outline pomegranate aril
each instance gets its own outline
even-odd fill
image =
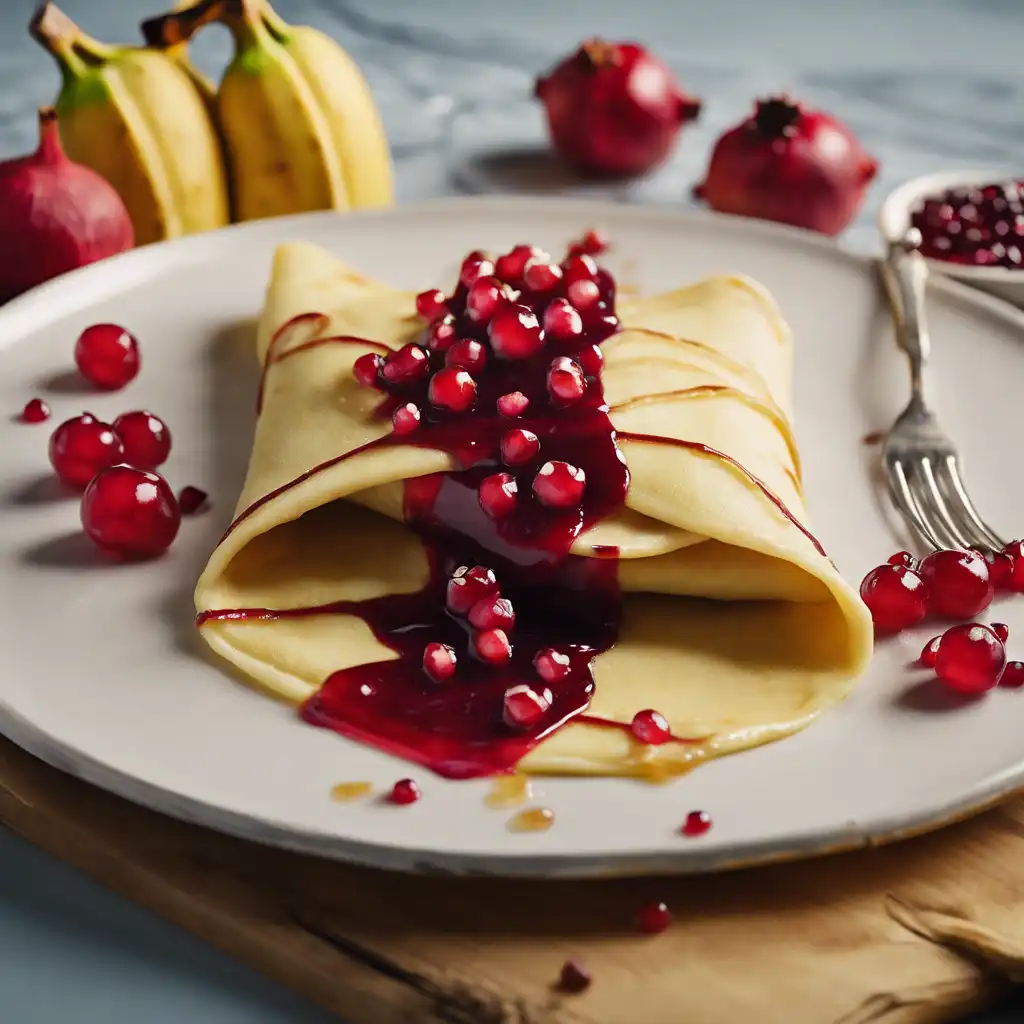
[[[540,450],[540,443],[537,435],[531,431],[521,428],[515,428],[505,432],[500,441],[500,448],[502,460],[506,465],[513,466],[522,465],[532,460]]]
[[[584,471],[563,461],[549,461],[540,467],[533,481],[532,489],[536,497],[545,505],[552,508],[569,508],[579,505],[583,495],[586,480]]]
[[[575,341],[583,335],[583,322],[579,312],[565,299],[559,298],[552,301],[545,311],[543,319],[545,333],[560,344]]]
[[[647,934],[659,934],[668,928],[672,921],[672,915],[664,901],[650,904],[642,909],[638,917],[638,925],[640,930]]]
[[[494,271],[494,265],[484,254],[478,251],[473,251],[465,258],[460,269],[460,283],[468,290],[480,277],[492,275]]]
[[[584,235],[573,247],[579,253],[594,256],[604,253],[609,247],[609,239],[605,232],[599,229],[590,229]]]
[[[410,434],[419,428],[421,421],[421,412],[418,406],[413,403],[407,403],[395,409],[392,415],[393,428],[395,433],[401,435]]]
[[[884,632],[896,632],[919,623],[925,616],[928,610],[928,589],[919,575],[906,567],[887,563],[872,570],[861,583],[860,596],[870,611],[876,628]]]
[[[469,290],[466,297],[466,314],[472,322],[480,325],[489,323],[495,313],[500,306],[508,301],[507,293],[501,280],[492,276],[482,276],[477,279]]]
[[[500,519],[511,515],[517,507],[518,493],[517,481],[510,473],[500,472],[486,477],[480,482],[478,496],[480,507],[493,519]]]
[[[1024,541],[1017,540],[1010,543],[1003,548],[1003,553],[1009,556],[1013,562],[1009,589],[1018,592],[1024,592]],[[1021,230],[1024,231],[1024,223]]]
[[[438,289],[428,289],[418,294],[415,301],[417,313],[422,318],[428,322],[432,322],[445,315],[448,311],[446,295]]]
[[[480,342],[472,339],[460,339],[449,348],[445,355],[445,366],[461,367],[471,374],[479,374],[485,366],[487,355],[486,350]]]
[[[457,657],[453,649],[448,645],[437,642],[431,642],[426,645],[423,655],[422,665],[425,672],[434,682],[444,682],[449,680],[455,675],[457,667]]]
[[[418,345],[410,343],[388,356],[385,360],[381,371],[382,375],[387,382],[396,385],[404,384],[421,378],[429,372],[429,361],[426,351]]]
[[[523,414],[529,406],[529,399],[521,392],[516,391],[501,396],[497,399],[496,406],[499,414],[508,418],[514,418]]]
[[[532,261],[547,258],[544,253],[530,245],[521,244],[516,246],[507,253],[499,257],[495,263],[495,276],[517,287],[522,283],[527,266]]]
[[[1007,625],[1003,623],[991,623],[989,627],[998,639],[1005,644],[1009,635],[1009,629]]]
[[[499,593],[499,586],[493,572],[481,566],[471,568],[459,567],[447,584],[446,601],[448,609],[455,614],[466,615],[472,606],[479,601],[497,597]]]
[[[531,262],[526,268],[524,279],[525,286],[530,292],[545,294],[552,291],[562,279],[562,272],[559,266],[543,262]]]
[[[543,648],[535,656],[533,662],[534,669],[542,680],[550,684],[560,682],[568,676],[571,670],[571,660],[569,656],[553,648]]]
[[[417,784],[414,780],[406,778],[397,781],[394,785],[389,795],[389,801],[394,804],[401,806],[407,806],[419,800],[422,794]]]
[[[899,551],[890,556],[887,560],[888,564],[902,566],[916,570],[917,566],[917,561],[911,553],[907,551]]]
[[[168,548],[179,531],[181,514],[179,505],[166,481],[157,474],[123,465],[104,468],[90,482],[83,495],[81,505],[81,521],[86,534],[102,549],[109,553],[128,558],[154,557]]]
[[[384,362],[383,358],[379,355],[374,353],[367,353],[356,359],[353,365],[353,376],[359,385],[373,389],[379,387],[379,374]]]
[[[465,370],[458,367],[445,367],[431,377],[428,388],[428,399],[433,406],[459,412],[469,409],[475,401],[477,390],[476,380]]]
[[[475,633],[472,640],[473,649],[477,657],[482,661],[492,664],[500,664],[506,661],[511,657],[512,647],[507,635],[501,628],[483,630]]]
[[[1018,661],[1011,661],[1007,663],[999,680],[999,685],[1002,687],[1015,689],[1024,686],[1024,662]]]
[[[183,515],[192,515],[196,513],[207,504],[208,496],[206,492],[192,485],[186,485],[180,492],[178,496],[178,504]]]
[[[934,667],[937,654],[942,637],[938,635],[929,640],[922,650],[919,660],[921,664],[927,667]]]
[[[85,413],[61,424],[54,430],[49,442],[49,459],[60,480],[67,485],[81,488],[86,486],[101,470],[124,461],[124,451],[122,443],[111,425],[99,421],[90,414]]]
[[[566,259],[561,265],[567,287],[574,282],[583,280],[596,281],[598,276],[599,268],[591,256],[583,253],[578,253]]]
[[[581,279],[571,282],[568,286],[566,294],[569,302],[581,313],[585,313],[597,306],[600,300],[600,290],[595,280]]]
[[[515,729],[529,729],[538,725],[550,709],[551,702],[548,696],[535,690],[527,684],[520,684],[506,690],[503,699],[503,717],[506,724]]]
[[[942,636],[936,657],[935,666],[936,675],[944,684],[960,693],[975,694],[983,692],[995,686],[1004,667],[1006,659],[1006,652],[1003,644],[991,629],[978,623],[968,623],[951,627]]]
[[[589,972],[578,960],[570,959],[565,961],[561,969],[557,985],[558,990],[567,993],[578,994],[586,990],[592,982],[592,977]]]
[[[20,417],[22,422],[30,424],[37,424],[48,420],[51,414],[49,406],[41,399],[37,398],[33,398],[27,402],[22,411]]]
[[[457,322],[454,316],[449,314],[440,318],[430,325],[426,333],[426,341],[428,349],[433,352],[443,353],[457,340]]]
[[[170,431],[162,420],[147,411],[142,410],[123,414],[114,421],[113,428],[121,440],[124,451],[124,460],[130,464],[142,469],[154,469],[167,460],[172,444]]]
[[[636,713],[631,723],[631,730],[636,739],[646,744],[653,745],[660,745],[668,741],[671,737],[671,729],[666,719],[658,711],[651,709],[645,709]]]
[[[493,598],[480,601],[473,605],[468,614],[468,620],[475,629],[502,629],[509,630],[515,625],[515,614],[511,601],[505,598]]]
[[[603,367],[603,353],[601,349],[598,345],[590,345],[577,352],[575,358],[585,374],[589,377],[595,377],[599,375]]]
[[[519,304],[507,304],[497,311],[490,323],[488,333],[492,348],[498,357],[510,360],[527,358],[539,352],[544,346],[544,335],[533,311],[530,307]]]
[[[995,590],[1000,591],[1007,591],[1014,588],[1015,564],[1013,557],[1004,551],[995,552],[991,551],[984,552],[978,552],[985,561],[989,571],[989,577]]]
[[[567,405],[580,400],[584,394],[587,387],[582,369],[576,362],[566,356],[561,356],[554,359],[548,370],[546,384],[549,395],[556,404]]]
[[[957,619],[972,618],[991,603],[994,590],[984,558],[975,551],[939,550],[927,556],[920,564],[919,575],[926,584],[929,596],[929,611],[936,616]]]
[[[139,373],[140,359],[137,341],[127,330],[115,324],[103,323],[87,327],[77,339],[74,349],[74,360],[79,371],[89,382],[105,390],[117,390],[128,384]]]
[[[706,834],[710,829],[712,825],[712,820],[710,815],[706,812],[697,810],[689,812],[680,830],[681,834],[690,837],[697,837]]]

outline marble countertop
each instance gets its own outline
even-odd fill
[[[881,171],[843,243],[865,252],[878,248],[873,217],[885,192],[906,178],[947,167],[1010,165],[1024,169],[1024,77],[1019,72],[1024,43],[1024,5],[1018,0],[873,0],[828,4],[816,0],[718,1],[519,0],[515,3],[456,0],[277,0],[282,17],[326,29],[351,51],[374,87],[395,152],[399,200],[472,191],[581,190],[545,158],[543,123],[530,95],[534,77],[589,35],[637,39],[650,45],[705,104],[700,122],[688,129],[673,160],[654,177],[632,185],[582,189],[624,201],[690,204],[689,188],[700,179],[713,138],[747,113],[755,96],[780,89],[842,117],[881,164]],[[13,1024],[176,1023],[187,1017],[196,1024],[328,1024],[326,1015],[101,889],[0,829],[0,1020]],[[0,157],[25,152],[35,144],[34,108],[53,99],[59,79],[54,64],[25,34],[34,0],[1,0],[0,5]],[[95,36],[110,41],[134,39],[136,22],[162,8],[158,0],[63,0],[61,7]],[[193,49],[197,64],[215,76],[231,49],[226,32],[211,28]],[[1024,1002],[984,1018],[984,1024],[1006,1024],[1024,1019]]]

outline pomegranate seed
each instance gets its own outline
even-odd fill
[[[89,413],[84,413],[80,416],[67,420],[56,428],[49,441],[49,459],[60,480],[65,484],[81,488],[86,486],[100,470],[124,461],[124,451],[122,443],[111,425],[99,421]]]
[[[421,422],[421,411],[415,403],[407,403],[395,409],[392,417],[394,433],[403,435],[408,434],[418,429]]]
[[[475,379],[464,369],[456,367],[446,367],[434,374],[429,383],[428,390],[428,398],[432,405],[439,408],[445,408],[451,411],[460,412],[467,410],[475,402],[477,387]]]
[[[531,431],[521,428],[515,428],[506,432],[501,438],[500,447],[502,460],[506,465],[513,466],[523,465],[533,459],[537,454],[540,448],[540,443],[536,434]]]
[[[420,789],[414,780],[407,778],[396,781],[390,793],[389,798],[391,803],[401,806],[409,805],[418,801],[422,795]]]
[[[179,507],[183,515],[194,515],[207,504],[208,496],[206,492],[198,488],[191,485],[186,485],[180,492],[178,498]]]
[[[380,355],[373,353],[367,353],[356,359],[353,365],[353,375],[358,384],[364,387],[375,388],[379,387],[379,373],[383,365],[384,360]]]
[[[917,573],[903,566],[885,564],[872,570],[861,583],[860,596],[869,609],[877,629],[887,632],[897,632],[922,621],[928,609],[928,591],[921,578]]]
[[[473,251],[463,261],[460,271],[460,283],[467,289],[471,288],[477,278],[494,274],[494,265],[481,251]]]
[[[907,551],[900,551],[890,556],[887,560],[888,564],[902,566],[916,571],[917,566],[917,561],[911,553]]]
[[[939,635],[932,638],[923,648],[919,659],[922,665],[929,667],[934,667],[937,654],[942,637]]]
[[[515,621],[515,615],[511,601],[505,598],[493,598],[480,601],[473,605],[468,614],[468,620],[473,627],[480,630],[501,628],[507,630],[513,628]]]
[[[579,364],[584,372],[589,377],[595,377],[599,375],[603,367],[603,353],[598,344],[586,347],[576,354],[576,360]]]
[[[516,246],[506,254],[498,258],[495,265],[495,273],[498,278],[517,286],[522,283],[527,266],[532,261],[548,258],[546,254],[530,245],[521,244]]]
[[[590,229],[575,245],[576,251],[583,254],[594,256],[602,254],[608,249],[609,243],[609,239],[605,232],[599,229]]]
[[[493,276],[483,276],[478,278],[470,288],[466,297],[466,313],[470,320],[478,324],[487,324],[501,305],[508,301],[507,294],[502,282]]]
[[[672,922],[672,915],[664,901],[650,904],[642,909],[638,917],[638,925],[641,931],[647,934],[659,934],[669,927]]]
[[[510,473],[500,472],[484,478],[479,485],[478,499],[481,507],[492,519],[498,519],[506,517],[515,511],[517,504],[517,496],[518,486],[516,480]]]
[[[386,358],[381,372],[385,380],[392,384],[402,384],[419,379],[429,372],[429,361],[426,351],[416,344],[410,343],[390,355]]]
[[[109,553],[130,558],[154,557],[168,548],[178,533],[181,517],[179,505],[166,481],[157,474],[124,465],[118,465],[103,469],[93,478],[86,489],[81,501],[81,521],[86,533],[95,544]]]
[[[568,959],[562,966],[557,985],[558,990],[566,993],[577,994],[586,990],[592,982],[592,977],[589,972],[578,960]]]
[[[417,312],[421,318],[431,323],[448,313],[447,300],[445,295],[440,289],[429,289],[417,294],[415,302]]]
[[[540,467],[532,485],[533,492],[544,505],[554,508],[567,508],[579,505],[584,491],[586,479],[584,471],[562,461],[548,461]]]
[[[550,303],[544,314],[544,331],[557,342],[564,343],[572,342],[580,338],[583,333],[583,323],[580,314],[566,299],[557,298]]]
[[[74,349],[74,360],[82,376],[97,387],[107,390],[116,390],[123,387],[137,376],[140,366],[140,359],[137,341],[128,331],[117,325],[104,323],[87,327],[77,339]]]
[[[585,279],[579,279],[571,282],[568,286],[566,295],[569,301],[579,312],[586,312],[595,307],[600,300],[600,291],[596,281]]]
[[[545,294],[552,291],[562,279],[562,272],[559,266],[544,262],[533,261],[527,265],[524,276],[524,282],[527,289],[533,293]]]
[[[682,834],[688,837],[697,837],[706,834],[710,829],[712,825],[712,820],[709,814],[703,811],[691,811],[688,814],[680,830]]]
[[[1024,592],[1024,541],[1014,541],[1004,547],[1003,552],[1013,560],[1012,573],[1009,589],[1016,592]],[[1021,228],[1024,230],[1024,223]]]
[[[529,399],[521,392],[516,391],[500,396],[497,400],[496,405],[498,412],[503,416],[510,418],[514,418],[523,414],[529,406]]]
[[[1024,662],[1018,661],[1010,661],[1006,665],[999,681],[999,686],[1007,688],[1019,688],[1024,685]]]
[[[567,285],[580,280],[596,281],[599,273],[599,268],[591,256],[583,253],[576,253],[563,262],[562,267],[564,274],[564,279]]]
[[[1005,665],[1006,655],[1004,646],[991,629],[976,622],[953,626],[942,635],[936,658],[935,667],[936,674],[943,683],[960,693],[975,694],[983,692],[995,686]]]
[[[486,362],[486,350],[481,343],[472,339],[459,339],[448,350],[445,357],[445,365],[461,367],[471,374],[479,374],[483,369]]]
[[[500,591],[494,572],[481,566],[476,566],[471,569],[464,567],[457,569],[447,585],[446,602],[448,609],[456,614],[463,615],[467,614],[472,606],[479,601],[497,597]]]
[[[651,709],[638,711],[631,722],[631,730],[634,736],[641,742],[651,745],[660,745],[668,741],[671,737],[671,730],[667,721],[658,711]]]
[[[433,352],[445,352],[455,341],[457,337],[456,319],[450,314],[442,317],[431,324],[427,331],[427,347]]]
[[[498,310],[491,321],[488,330],[491,345],[497,357],[505,359],[525,359],[539,352],[544,347],[544,336],[533,310],[528,306],[517,304],[510,304]]]
[[[113,428],[116,434],[120,437],[124,450],[125,461],[138,468],[152,470],[165,462],[170,452],[172,443],[171,435],[166,425],[161,419],[146,411],[136,411],[123,414],[114,421]]]
[[[570,404],[580,400],[583,396],[586,388],[586,384],[581,367],[567,356],[561,356],[553,360],[547,372],[547,389],[552,400],[559,404]]]
[[[534,668],[540,678],[546,682],[552,684],[564,680],[569,674],[571,670],[571,660],[568,655],[553,648],[542,648],[533,659]]]
[[[511,658],[512,649],[511,644],[505,632],[501,629],[489,629],[475,633],[473,637],[473,649],[479,659],[492,664],[499,664]]]
[[[992,623],[989,627],[998,639],[1005,644],[1008,638],[1009,633],[1009,629],[1007,625],[1003,623]]]
[[[503,718],[506,724],[515,729],[530,729],[537,725],[549,711],[551,702],[548,696],[533,689],[528,684],[522,684],[506,689],[503,699]]]
[[[37,424],[48,420],[51,414],[50,408],[44,401],[39,398],[33,398],[27,402],[22,411],[20,417],[22,422],[30,424]]]
[[[423,668],[427,675],[435,682],[445,682],[454,676],[457,666],[457,658],[453,649],[448,645],[437,642],[432,642],[427,644],[424,650],[422,662]]]
[[[1000,591],[1007,591],[1013,589],[1015,572],[1015,564],[1013,556],[1003,551],[996,552],[990,551],[976,552],[985,560],[989,573],[989,577],[995,590]]]
[[[921,562],[920,575],[926,584],[929,596],[929,609],[932,614],[942,617],[958,619],[972,618],[991,603],[994,590],[985,560],[974,551],[940,550],[929,555]]]

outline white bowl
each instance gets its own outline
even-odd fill
[[[901,238],[910,225],[911,212],[921,199],[958,187],[978,187],[992,183],[1024,178],[1024,168],[993,167],[986,169],[942,171],[912,179],[894,190],[885,198],[879,211],[878,222],[883,238],[887,240]],[[1002,267],[974,267],[928,258],[929,269],[948,275],[1006,300],[1024,309],[1024,268],[1013,270]]]

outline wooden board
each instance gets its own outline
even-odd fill
[[[0,822],[98,880],[311,998],[351,1024],[675,1024],[930,1024],[951,1020],[997,999],[1014,980],[1024,979],[1024,798],[1017,798],[968,822],[894,846],[714,876],[577,882],[536,882],[398,875],[337,864],[250,844],[147,811],[56,771],[0,738]],[[638,935],[633,922],[640,906],[664,899],[675,912],[675,925],[657,937]],[[553,985],[569,956],[584,962],[594,980],[583,994],[562,994]]]

